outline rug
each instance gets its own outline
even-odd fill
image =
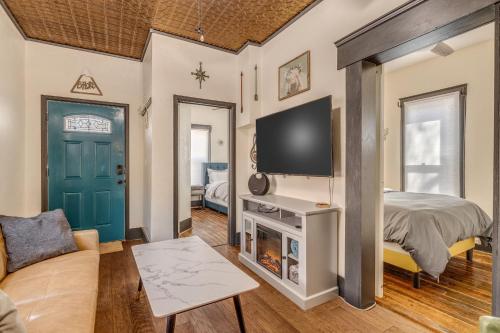
[[[112,242],[102,243],[99,244],[100,250],[100,254],[106,254],[110,253],[123,251],[122,241],[112,241]]]

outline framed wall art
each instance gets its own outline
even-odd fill
[[[279,101],[296,95],[306,91],[310,90],[311,86],[310,77],[310,51],[307,51],[300,55],[281,66],[280,66],[278,71],[279,81],[278,93]]]

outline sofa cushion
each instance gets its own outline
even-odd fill
[[[7,262],[8,260],[6,251],[4,238],[0,227],[0,281],[6,276],[7,272]]]
[[[0,288],[7,293],[16,306],[20,317],[29,332],[69,332],[76,333],[93,332],[97,302],[99,258],[99,252],[95,250],[85,250],[64,255],[43,261],[26,267],[8,275],[0,284]]]
[[[36,217],[28,218],[0,216],[0,224],[5,241],[8,259],[7,266],[7,271],[11,273],[29,265],[51,258],[78,250],[72,234],[70,226],[62,210],[58,209],[56,210],[42,213]]]
[[[5,333],[26,333],[26,329],[23,324],[19,317],[18,312],[15,306],[8,296],[0,289],[0,332]]]

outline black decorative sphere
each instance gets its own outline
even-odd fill
[[[265,174],[261,173],[255,173],[249,178],[248,185],[250,192],[255,195],[264,195],[268,192],[270,185],[269,179],[268,178]]]

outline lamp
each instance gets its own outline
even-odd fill
[[[197,32],[199,36],[199,40],[202,42],[204,42],[205,38],[204,37],[204,31],[202,27],[202,15],[201,0],[198,0],[198,25],[196,29],[195,28],[195,32]]]

